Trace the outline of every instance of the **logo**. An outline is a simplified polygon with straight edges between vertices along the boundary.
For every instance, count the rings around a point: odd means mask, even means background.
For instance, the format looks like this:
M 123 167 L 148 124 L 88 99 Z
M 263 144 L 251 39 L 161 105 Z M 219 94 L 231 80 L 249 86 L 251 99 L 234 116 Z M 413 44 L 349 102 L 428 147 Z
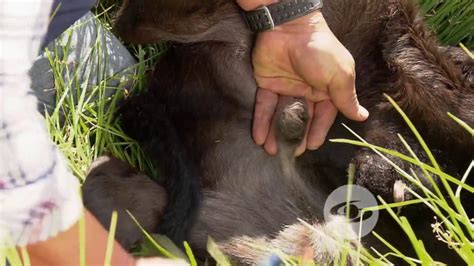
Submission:
M 338 188 L 329 195 L 324 206 L 324 217 L 326 221 L 329 221 L 331 216 L 338 215 L 347 217 L 354 231 L 358 234 L 360 229 L 361 238 L 362 237 L 370 233 L 374 228 L 378 220 L 378 210 L 372 211 L 362 210 L 365 208 L 378 206 L 378 203 L 372 193 L 365 188 L 357 185 L 346 185 Z

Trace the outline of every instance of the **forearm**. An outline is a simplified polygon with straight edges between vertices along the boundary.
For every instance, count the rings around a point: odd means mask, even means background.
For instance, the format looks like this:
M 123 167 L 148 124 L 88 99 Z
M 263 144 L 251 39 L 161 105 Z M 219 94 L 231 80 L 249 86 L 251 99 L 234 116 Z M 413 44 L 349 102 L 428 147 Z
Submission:
M 80 236 L 79 223 L 77 223 L 70 229 L 47 241 L 28 246 L 27 249 L 32 265 L 79 265 L 81 248 L 84 248 L 85 261 L 85 265 L 104 265 L 108 236 L 107 232 L 87 210 L 85 213 L 85 243 L 83 247 L 80 246 L 79 237 Z M 111 261 L 111 265 L 117 265 L 130 266 L 134 265 L 134 259 L 126 252 L 114 241 L 113 251 Z

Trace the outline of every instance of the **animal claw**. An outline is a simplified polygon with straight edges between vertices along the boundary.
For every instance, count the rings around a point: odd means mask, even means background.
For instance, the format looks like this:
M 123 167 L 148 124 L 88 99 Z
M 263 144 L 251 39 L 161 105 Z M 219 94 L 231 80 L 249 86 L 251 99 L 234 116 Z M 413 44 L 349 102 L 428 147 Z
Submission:
M 399 180 L 395 181 L 393 189 L 393 199 L 395 203 L 404 202 L 405 200 L 405 193 L 406 185 L 402 180 Z

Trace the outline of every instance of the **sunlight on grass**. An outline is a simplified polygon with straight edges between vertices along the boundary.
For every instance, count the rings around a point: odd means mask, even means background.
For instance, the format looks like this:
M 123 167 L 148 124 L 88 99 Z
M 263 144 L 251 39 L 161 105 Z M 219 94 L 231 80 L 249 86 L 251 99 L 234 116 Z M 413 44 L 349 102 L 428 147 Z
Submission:
M 229 260 L 222 252 L 219 248 L 217 243 L 211 238 L 213 237 L 208 236 L 207 247 L 207 249 L 211 257 L 216 261 L 217 265 L 227 266 L 231 266 L 232 265 Z
M 426 21 L 438 34 L 438 38 L 442 43 L 450 45 L 456 45 L 459 43 L 464 43 L 470 49 L 474 49 L 474 39 L 473 35 L 474 29 L 474 2 L 471 0 L 419 0 L 421 7 L 426 13 Z
M 103 54 L 100 33 L 89 54 L 75 69 L 72 73 L 67 62 L 67 58 L 61 58 L 57 55 L 63 54 L 67 55 L 72 46 L 69 42 L 65 47 L 61 47 L 62 51 L 45 51 L 52 67 L 58 99 L 56 107 L 51 114 L 46 114 L 47 128 L 52 138 L 69 161 L 69 165 L 74 174 L 83 182 L 88 168 L 93 161 L 102 154 L 110 154 L 140 169 L 144 170 L 152 176 L 157 176 L 154 169 L 144 156 L 136 143 L 125 135 L 121 129 L 117 119 L 117 109 L 121 101 L 134 90 L 139 91 L 144 89 L 146 85 L 145 81 L 146 73 L 151 67 L 151 61 L 160 55 L 157 50 L 154 57 L 145 59 L 146 52 L 140 45 L 135 49 L 139 63 L 131 68 L 135 69 L 135 74 L 127 77 L 129 81 L 120 84 L 132 84 L 131 88 L 123 87 L 113 88 L 108 86 L 108 80 L 119 79 L 122 73 L 117 73 L 95 85 L 90 85 L 87 77 L 91 76 L 90 68 L 84 67 L 91 58 L 97 58 L 102 69 L 107 69 L 107 62 L 101 62 L 99 54 Z M 85 74 L 78 74 L 85 69 Z M 156 47 L 148 49 L 160 49 Z M 126 69 L 121 72 L 130 70 Z

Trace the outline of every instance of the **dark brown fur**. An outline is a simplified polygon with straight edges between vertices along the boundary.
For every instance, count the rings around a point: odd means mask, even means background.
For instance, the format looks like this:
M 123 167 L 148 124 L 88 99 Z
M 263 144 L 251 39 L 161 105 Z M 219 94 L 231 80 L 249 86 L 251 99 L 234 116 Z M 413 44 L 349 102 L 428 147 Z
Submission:
M 117 224 L 117 231 L 120 232 L 116 237 L 123 246 L 130 247 L 142 239 L 142 233 L 130 217 L 126 210 L 131 212 L 140 223 L 145 230 L 152 232 L 157 230 L 160 218 L 165 208 L 167 201 L 166 191 L 145 175 L 137 171 L 126 163 L 109 156 L 103 156 L 93 163 L 87 177 L 87 182 L 83 185 L 84 203 L 88 210 L 100 219 L 105 228 L 109 228 L 111 217 L 111 211 L 116 210 L 118 215 Z M 142 204 L 147 204 L 148 208 L 142 208 Z M 153 195 L 152 199 L 149 195 Z
M 281 151 L 278 156 L 270 156 L 253 143 L 250 132 L 256 88 L 250 61 L 253 36 L 247 29 L 234 2 L 230 0 L 200 1 L 168 1 L 136 0 L 126 2 L 117 23 L 118 32 L 129 42 L 157 42 L 165 39 L 175 43 L 157 65 L 147 93 L 132 98 L 124 108 L 123 123 L 128 133 L 138 141 L 157 165 L 179 178 L 171 169 L 174 165 L 161 162 L 170 159 L 183 168 L 196 168 L 194 179 L 199 179 L 202 190 L 202 199 L 195 222 L 186 234 L 194 249 L 201 253 L 205 251 L 207 236 L 211 236 L 224 246 L 234 237 L 272 237 L 282 230 L 285 225 L 297 224 L 297 218 L 313 221 L 321 220 L 324 201 L 331 190 L 347 182 L 345 170 L 351 161 L 357 166 L 356 182 L 389 201 L 393 199 L 393 187 L 396 180 L 403 179 L 386 162 L 369 150 L 346 145 L 327 143 L 320 150 L 306 153 L 297 159 L 291 156 L 295 144 L 287 140 L 301 138 L 295 133 L 305 125 L 304 114 L 289 113 L 284 105 L 278 113 Z M 422 161 L 428 162 L 419 145 L 400 117 L 383 97 L 383 93 L 390 95 L 406 112 L 441 162 L 455 175 L 459 177 L 473 157 L 474 148 L 473 137 L 448 118 L 447 112 L 451 112 L 473 127 L 474 121 L 473 61 L 457 49 L 440 47 L 435 38 L 426 28 L 413 1 L 327 0 L 322 12 L 334 33 L 354 56 L 356 63 L 358 95 L 361 103 L 369 109 L 371 116 L 366 123 L 354 123 L 340 116 L 329 134 L 331 138 L 352 137 L 339 123 L 344 122 L 361 134 L 368 142 L 407 153 L 396 134 L 401 133 Z M 407 242 L 389 221 L 381 219 L 379 228 L 390 240 L 394 240 L 407 249 Z M 194 187 L 181 178 L 176 187 L 166 186 L 170 193 L 179 193 L 182 186 L 186 187 L 183 194 Z M 417 230 L 429 232 L 430 217 L 421 216 Z M 178 138 L 180 143 L 177 149 L 164 136 L 170 129 Z M 163 150 L 177 150 L 188 159 L 179 162 Z M 182 195 L 181 201 L 174 201 L 174 209 L 182 206 L 189 211 L 186 195 Z M 433 240 L 426 245 L 436 247 L 439 243 Z M 396 160 L 406 171 L 411 167 Z M 439 254 L 441 259 L 446 259 L 447 251 Z M 174 239 L 181 240 L 175 232 L 170 234 Z M 238 252 L 227 251 L 239 259 Z M 293 98 L 287 106 L 299 101 Z M 156 119 L 163 114 L 165 118 Z

